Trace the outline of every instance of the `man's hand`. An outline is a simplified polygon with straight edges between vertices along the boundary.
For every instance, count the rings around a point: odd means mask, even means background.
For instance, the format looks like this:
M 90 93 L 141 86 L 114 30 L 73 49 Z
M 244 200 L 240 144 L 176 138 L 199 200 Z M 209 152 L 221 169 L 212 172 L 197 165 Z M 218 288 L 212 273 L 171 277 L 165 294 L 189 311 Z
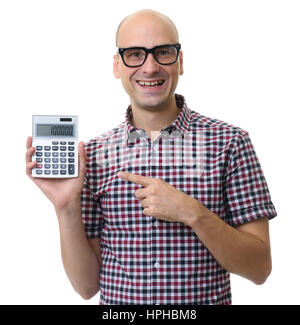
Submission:
M 86 159 L 86 155 L 83 142 L 80 142 L 78 146 L 79 160 L 79 176 L 76 178 L 68 178 L 64 179 L 54 178 L 36 178 L 32 177 L 32 169 L 36 166 L 37 162 L 32 160 L 35 149 L 32 145 L 32 137 L 27 137 L 26 147 L 27 151 L 25 156 L 26 164 L 26 173 L 32 181 L 36 184 L 55 206 L 56 210 L 60 210 L 65 208 L 71 204 L 80 201 L 80 196 L 83 184 L 84 178 L 85 167 Z
M 181 222 L 188 225 L 193 222 L 194 218 L 200 215 L 202 209 L 207 209 L 203 206 L 201 206 L 200 202 L 188 195 L 180 191 L 171 185 L 164 181 L 159 179 L 146 177 L 144 176 L 132 174 L 125 172 L 118 172 L 117 176 L 121 178 L 140 185 L 144 186 L 144 188 L 139 189 L 135 192 L 135 196 L 139 199 L 142 207 L 144 208 L 143 213 L 146 215 L 155 217 L 164 220 L 174 222 Z

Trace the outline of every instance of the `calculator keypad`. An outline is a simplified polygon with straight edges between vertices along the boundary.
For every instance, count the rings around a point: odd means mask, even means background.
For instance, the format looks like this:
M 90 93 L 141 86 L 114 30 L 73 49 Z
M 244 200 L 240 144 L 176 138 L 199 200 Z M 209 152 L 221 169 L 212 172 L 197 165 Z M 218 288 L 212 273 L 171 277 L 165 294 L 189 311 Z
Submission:
M 43 144 L 39 143 L 39 144 L 35 146 L 35 154 L 33 157 L 37 162 L 36 168 L 33 169 L 33 175 L 44 177 L 76 177 L 77 171 L 75 164 L 77 159 L 75 159 L 76 145 L 75 141 L 52 141 L 48 142 L 44 141 Z

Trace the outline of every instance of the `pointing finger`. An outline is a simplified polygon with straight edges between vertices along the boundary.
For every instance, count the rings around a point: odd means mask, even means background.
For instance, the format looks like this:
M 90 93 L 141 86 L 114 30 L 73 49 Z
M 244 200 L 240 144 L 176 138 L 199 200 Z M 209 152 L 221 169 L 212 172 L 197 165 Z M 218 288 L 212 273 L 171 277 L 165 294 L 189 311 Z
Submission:
M 144 176 L 140 175 L 132 174 L 125 172 L 119 172 L 118 171 L 117 176 L 127 180 L 134 183 L 139 184 L 146 187 L 147 186 L 151 184 L 152 180 L 151 178 Z

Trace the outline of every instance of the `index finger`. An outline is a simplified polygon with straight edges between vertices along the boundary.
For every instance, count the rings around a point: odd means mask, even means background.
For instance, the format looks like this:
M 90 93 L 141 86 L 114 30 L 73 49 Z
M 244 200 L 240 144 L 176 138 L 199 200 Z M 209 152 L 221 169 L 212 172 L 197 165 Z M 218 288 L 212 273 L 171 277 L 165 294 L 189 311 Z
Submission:
M 131 174 L 127 172 L 119 172 L 118 171 L 117 176 L 127 180 L 134 183 L 139 184 L 146 187 L 147 186 L 151 184 L 151 178 L 145 176 L 133 174 Z

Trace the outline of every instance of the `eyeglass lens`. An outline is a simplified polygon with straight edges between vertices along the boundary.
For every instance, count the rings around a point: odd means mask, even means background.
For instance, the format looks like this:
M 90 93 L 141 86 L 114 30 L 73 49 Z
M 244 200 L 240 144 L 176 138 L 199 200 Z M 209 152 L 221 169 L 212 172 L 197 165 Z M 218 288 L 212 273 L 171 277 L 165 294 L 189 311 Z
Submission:
M 168 64 L 172 63 L 176 61 L 177 55 L 177 50 L 175 47 L 171 46 L 166 46 L 164 47 L 160 47 L 156 49 L 155 48 L 154 55 L 155 57 L 158 62 L 162 64 Z M 135 66 L 143 64 L 146 56 L 146 51 L 143 49 L 128 49 L 124 51 L 123 56 L 124 59 L 126 64 L 130 66 Z

